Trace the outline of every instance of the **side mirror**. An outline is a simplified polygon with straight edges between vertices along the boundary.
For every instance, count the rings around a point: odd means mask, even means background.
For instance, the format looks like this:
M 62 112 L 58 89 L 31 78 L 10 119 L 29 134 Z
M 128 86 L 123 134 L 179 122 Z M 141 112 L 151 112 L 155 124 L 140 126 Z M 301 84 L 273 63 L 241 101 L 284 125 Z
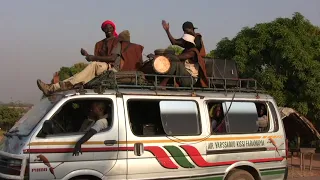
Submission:
M 53 132 L 54 126 L 52 121 L 50 120 L 46 120 L 43 124 L 43 126 L 41 130 L 41 137 L 44 137 L 48 135 L 53 134 Z
M 143 143 L 135 143 L 134 146 L 134 154 L 137 156 L 141 156 L 144 152 L 144 147 Z

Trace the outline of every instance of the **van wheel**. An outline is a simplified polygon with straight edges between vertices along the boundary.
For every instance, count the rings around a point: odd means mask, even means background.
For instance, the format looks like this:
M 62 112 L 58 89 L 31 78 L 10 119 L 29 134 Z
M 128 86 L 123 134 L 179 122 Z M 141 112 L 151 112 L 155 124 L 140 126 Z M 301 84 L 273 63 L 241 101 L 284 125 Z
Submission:
M 244 170 L 238 169 L 230 171 L 226 178 L 226 180 L 255 180 L 253 176 L 248 172 Z

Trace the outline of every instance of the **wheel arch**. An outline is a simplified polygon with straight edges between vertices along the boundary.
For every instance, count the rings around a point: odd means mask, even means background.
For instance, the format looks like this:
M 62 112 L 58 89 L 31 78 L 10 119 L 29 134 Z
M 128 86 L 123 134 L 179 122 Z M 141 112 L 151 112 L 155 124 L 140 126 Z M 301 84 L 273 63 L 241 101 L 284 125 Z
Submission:
M 103 174 L 97 171 L 88 169 L 78 169 L 80 170 L 76 170 L 71 172 L 61 179 L 62 180 L 69 180 L 76 177 L 85 176 L 90 176 L 94 177 L 99 178 L 101 179 L 103 176 Z
M 244 170 L 248 172 L 257 180 L 261 180 L 261 174 L 259 170 L 259 169 L 256 168 L 254 163 L 250 162 L 241 161 L 243 162 L 238 162 L 233 164 L 226 169 L 225 174 L 223 178 L 225 180 L 228 175 L 232 170 L 239 169 Z

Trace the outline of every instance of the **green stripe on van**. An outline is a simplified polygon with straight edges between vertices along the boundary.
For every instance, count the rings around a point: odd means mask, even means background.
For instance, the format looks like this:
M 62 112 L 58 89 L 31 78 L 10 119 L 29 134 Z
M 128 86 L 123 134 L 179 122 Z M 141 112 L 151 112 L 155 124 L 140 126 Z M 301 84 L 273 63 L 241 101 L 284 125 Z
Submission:
M 185 156 L 183 153 L 178 147 L 174 146 L 164 146 L 165 149 L 171 154 L 174 159 L 181 167 L 186 168 L 194 168 L 195 166 L 189 162 L 189 161 Z
M 285 170 L 271 170 L 267 171 L 261 172 L 261 176 L 275 175 L 284 174 L 285 172 Z

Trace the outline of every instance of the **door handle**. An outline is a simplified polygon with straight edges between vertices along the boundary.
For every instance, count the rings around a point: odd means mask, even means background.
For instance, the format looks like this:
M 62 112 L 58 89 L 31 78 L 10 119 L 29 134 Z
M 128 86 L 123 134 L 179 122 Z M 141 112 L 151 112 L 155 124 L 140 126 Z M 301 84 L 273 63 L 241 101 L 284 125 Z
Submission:
M 116 144 L 118 142 L 115 140 L 105 140 L 104 143 L 106 146 L 111 146 Z

